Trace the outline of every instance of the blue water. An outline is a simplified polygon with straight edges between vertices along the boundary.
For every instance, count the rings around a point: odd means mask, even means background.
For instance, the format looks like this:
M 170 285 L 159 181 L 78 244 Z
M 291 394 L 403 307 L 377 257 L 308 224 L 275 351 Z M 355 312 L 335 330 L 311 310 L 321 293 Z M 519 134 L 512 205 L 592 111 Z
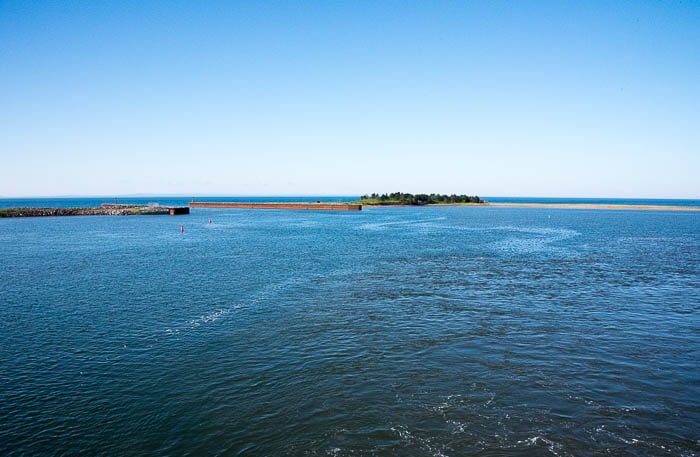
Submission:
M 354 212 L 194 209 L 189 216 L 118 216 L 0 219 L 0 455 L 139 455 L 520 456 L 693 456 L 700 452 L 700 213 L 469 207 L 383 207 Z

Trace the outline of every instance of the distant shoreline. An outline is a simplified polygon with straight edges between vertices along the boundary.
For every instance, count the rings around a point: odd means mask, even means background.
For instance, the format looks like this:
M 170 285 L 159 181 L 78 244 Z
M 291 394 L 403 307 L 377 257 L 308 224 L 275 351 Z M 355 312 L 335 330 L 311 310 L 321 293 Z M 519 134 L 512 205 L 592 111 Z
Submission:
M 657 211 L 700 211 L 700 206 L 643 205 L 625 204 L 570 203 L 491 203 L 487 202 L 484 206 L 497 207 L 530 208 L 574 209 L 592 209 L 615 210 L 634 210 Z
M 339 197 L 327 200 L 322 197 L 316 197 L 310 201 L 287 197 L 254 197 L 249 200 L 211 200 L 202 202 L 191 200 L 187 202 L 186 197 L 175 199 L 163 198 L 161 203 L 153 203 L 151 198 L 136 199 L 124 204 L 104 204 L 104 200 L 95 198 L 77 199 L 54 198 L 48 199 L 0 199 L 0 218 L 6 217 L 74 215 L 154 214 L 166 213 L 170 207 L 197 207 L 201 203 L 224 206 L 229 204 L 240 207 L 252 204 L 256 207 L 269 208 L 279 205 L 278 209 L 291 206 L 306 209 L 323 209 L 322 206 L 328 206 L 333 209 L 349 205 L 371 208 L 400 206 L 404 207 L 443 206 L 468 207 L 516 208 L 599 210 L 677 211 L 689 212 L 700 211 L 700 200 L 658 199 L 631 199 L 620 201 L 613 199 L 594 201 L 590 199 L 571 199 L 567 201 L 556 201 L 559 199 L 534 198 L 530 202 L 519 197 L 509 201 L 502 197 L 495 197 L 493 202 L 488 200 L 478 203 L 441 202 L 418 204 L 405 204 L 395 201 L 366 201 L 346 199 Z
M 630 210 L 653 211 L 683 211 L 687 212 L 700 211 L 700 206 L 651 205 L 618 204 L 578 203 L 507 203 L 505 202 L 491 203 L 487 201 L 483 203 L 443 203 L 419 205 L 383 204 L 376 204 L 366 205 L 366 207 L 374 208 L 399 207 L 444 207 L 448 206 L 457 207 L 482 207 L 515 208 L 570 209 L 593 210 Z

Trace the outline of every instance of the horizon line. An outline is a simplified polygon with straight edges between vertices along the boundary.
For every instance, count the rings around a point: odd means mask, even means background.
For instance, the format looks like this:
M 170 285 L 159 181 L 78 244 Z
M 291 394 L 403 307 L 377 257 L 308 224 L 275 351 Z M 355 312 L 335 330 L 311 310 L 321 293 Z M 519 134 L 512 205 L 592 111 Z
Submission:
M 161 194 L 151 193 L 134 193 L 132 194 L 75 194 L 53 195 L 28 195 L 14 196 L 0 195 L 0 199 L 4 200 L 17 199 L 58 199 L 81 198 L 102 198 L 106 199 L 133 198 L 189 198 L 193 199 L 210 197 L 219 198 L 229 197 L 234 198 L 257 197 L 302 197 L 306 198 L 313 197 L 355 197 L 359 198 L 368 193 L 358 194 L 251 194 L 201 194 L 165 193 Z M 564 199 L 605 199 L 616 200 L 633 199 L 656 200 L 700 200 L 700 196 L 693 197 L 625 196 L 562 196 L 540 195 L 484 195 L 479 198 L 519 198 L 526 199 L 541 198 Z

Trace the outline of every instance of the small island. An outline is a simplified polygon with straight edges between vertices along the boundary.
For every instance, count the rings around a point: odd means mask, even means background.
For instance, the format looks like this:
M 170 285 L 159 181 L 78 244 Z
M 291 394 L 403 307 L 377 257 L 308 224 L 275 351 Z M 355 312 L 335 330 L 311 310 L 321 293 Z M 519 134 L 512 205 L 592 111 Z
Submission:
M 396 192 L 388 194 L 379 194 L 363 195 L 358 203 L 369 206 L 376 205 L 399 205 L 412 206 L 435 205 L 451 205 L 482 204 L 487 203 L 477 196 L 459 195 L 454 194 L 450 195 L 438 194 L 418 194 L 414 195 L 409 193 Z

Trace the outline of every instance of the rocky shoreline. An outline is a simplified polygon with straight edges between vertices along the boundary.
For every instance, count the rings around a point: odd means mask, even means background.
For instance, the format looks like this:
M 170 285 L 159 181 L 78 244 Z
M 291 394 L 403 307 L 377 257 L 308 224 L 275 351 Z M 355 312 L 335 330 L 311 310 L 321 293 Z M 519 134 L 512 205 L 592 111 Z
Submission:
M 164 206 L 150 205 L 146 206 L 140 205 L 103 204 L 99 207 L 45 207 L 41 208 L 35 207 L 14 208 L 0 209 L 0 218 L 5 217 L 41 217 L 74 216 L 86 216 L 105 215 L 112 216 L 135 215 L 157 215 L 184 214 L 179 211 L 174 213 L 173 210 L 179 210 L 179 208 L 173 208 Z

